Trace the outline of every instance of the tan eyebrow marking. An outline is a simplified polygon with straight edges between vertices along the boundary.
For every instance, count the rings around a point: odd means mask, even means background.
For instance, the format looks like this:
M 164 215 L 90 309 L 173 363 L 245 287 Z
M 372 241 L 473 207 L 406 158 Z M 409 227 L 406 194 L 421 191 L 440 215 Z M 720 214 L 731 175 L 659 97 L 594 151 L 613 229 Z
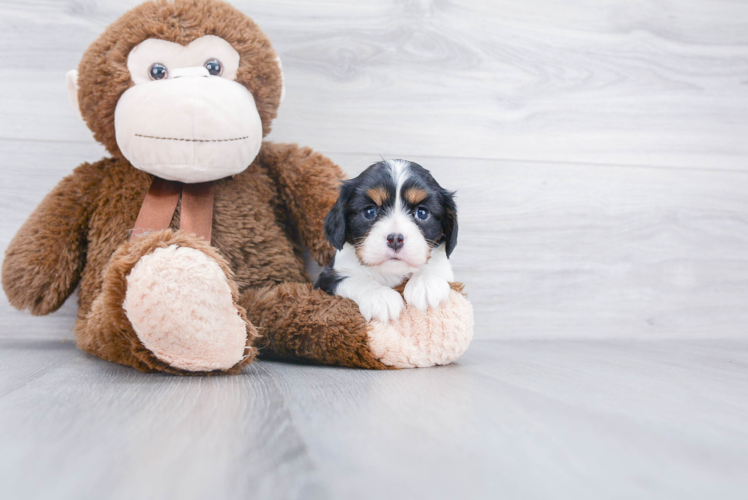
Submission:
M 383 187 L 377 187 L 369 189 L 366 193 L 378 206 L 382 206 L 389 197 L 389 192 Z
M 410 203 L 415 205 L 421 202 L 428 196 L 428 192 L 426 190 L 419 188 L 408 188 L 404 194 L 404 198 Z

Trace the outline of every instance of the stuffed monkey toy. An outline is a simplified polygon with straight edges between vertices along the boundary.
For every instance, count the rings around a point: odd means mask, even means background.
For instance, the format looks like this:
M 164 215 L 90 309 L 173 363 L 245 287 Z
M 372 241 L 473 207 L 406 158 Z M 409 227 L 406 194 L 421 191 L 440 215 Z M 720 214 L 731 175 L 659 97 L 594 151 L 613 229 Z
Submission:
M 472 337 L 473 311 L 455 283 L 449 300 L 437 310 L 405 310 L 400 319 L 386 324 L 365 321 L 354 302 L 312 290 L 301 253 L 305 247 L 320 264 L 328 262 L 334 251 L 324 237 L 323 219 L 335 202 L 343 172 L 325 156 L 297 145 L 264 142 L 281 101 L 283 85 L 280 62 L 268 39 L 250 18 L 220 0 L 154 0 L 133 8 L 110 26 L 86 51 L 77 70 L 67 74 L 71 99 L 96 138 L 112 156 L 79 166 L 47 195 L 11 241 L 2 266 L 2 284 L 12 306 L 41 316 L 56 311 L 78 286 L 79 305 L 75 331 L 78 346 L 92 355 L 141 370 L 180 374 L 237 373 L 260 353 L 263 358 L 377 369 L 445 364 L 460 356 Z

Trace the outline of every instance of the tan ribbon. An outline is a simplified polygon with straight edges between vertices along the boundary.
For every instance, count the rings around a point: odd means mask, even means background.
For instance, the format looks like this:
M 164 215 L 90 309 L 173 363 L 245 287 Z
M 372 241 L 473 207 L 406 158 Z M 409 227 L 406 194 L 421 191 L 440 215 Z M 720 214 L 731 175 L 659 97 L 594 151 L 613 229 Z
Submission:
M 182 202 L 180 220 L 180 229 L 187 234 L 194 234 L 210 242 L 212 233 L 212 221 L 214 194 L 214 187 L 213 182 L 186 184 L 154 177 L 151 185 L 142 205 L 131 235 L 131 239 L 142 236 L 150 232 L 163 230 L 169 228 L 181 194 Z

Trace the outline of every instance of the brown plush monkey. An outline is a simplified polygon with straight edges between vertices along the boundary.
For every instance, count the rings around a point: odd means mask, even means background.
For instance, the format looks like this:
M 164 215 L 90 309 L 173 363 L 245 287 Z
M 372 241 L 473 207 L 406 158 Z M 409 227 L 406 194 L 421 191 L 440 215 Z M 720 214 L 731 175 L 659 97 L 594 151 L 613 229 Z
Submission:
M 334 253 L 323 235 L 323 219 L 336 200 L 342 171 L 327 158 L 304 147 L 264 142 L 281 100 L 282 76 L 279 61 L 268 39 L 248 17 L 219 0 L 155 0 L 136 7 L 111 25 L 86 51 L 77 71 L 68 74 L 68 86 L 85 122 L 113 157 L 80 166 L 57 185 L 28 219 L 8 247 L 2 269 L 2 284 L 12 305 L 41 316 L 53 312 L 80 285 L 76 334 L 78 347 L 101 358 L 143 370 L 176 373 L 238 372 L 259 354 L 271 358 L 377 369 L 449 363 L 461 354 L 472 336 L 472 308 L 457 290 L 438 312 L 405 311 L 399 322 L 366 324 L 354 302 L 312 290 L 301 255 L 304 246 L 319 263 L 326 263 Z

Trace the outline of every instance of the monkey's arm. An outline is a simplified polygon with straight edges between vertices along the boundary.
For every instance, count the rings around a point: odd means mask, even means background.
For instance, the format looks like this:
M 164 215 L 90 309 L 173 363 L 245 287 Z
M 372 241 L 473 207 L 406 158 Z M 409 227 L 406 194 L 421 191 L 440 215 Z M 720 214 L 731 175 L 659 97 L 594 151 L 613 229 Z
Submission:
M 7 248 L 2 266 L 2 285 L 11 304 L 19 310 L 28 309 L 35 315 L 44 315 L 56 311 L 77 286 L 84 265 L 89 217 L 102 173 L 95 165 L 83 164 L 61 182 L 48 194 L 23 225 Z
M 306 147 L 300 147 L 294 144 L 275 144 L 265 142 L 261 151 L 260 159 L 279 188 L 280 195 L 292 222 L 298 230 L 302 242 L 309 250 L 313 258 L 322 265 L 327 264 L 332 258 L 335 251 L 324 236 L 324 218 L 337 200 L 340 181 L 344 176 L 343 171 L 328 158 Z

